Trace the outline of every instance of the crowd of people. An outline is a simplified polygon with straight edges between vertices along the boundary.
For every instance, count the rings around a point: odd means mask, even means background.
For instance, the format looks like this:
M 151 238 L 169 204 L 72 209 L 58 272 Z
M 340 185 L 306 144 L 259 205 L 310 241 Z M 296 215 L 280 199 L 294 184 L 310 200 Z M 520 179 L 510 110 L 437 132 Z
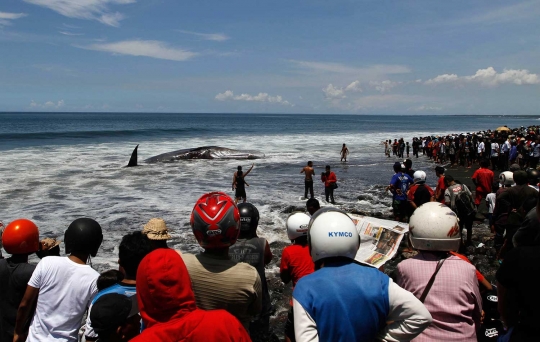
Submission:
M 347 213 L 333 206 L 322 208 L 314 197 L 306 201 L 306 212 L 293 212 L 287 219 L 285 228 L 291 244 L 282 250 L 279 274 L 285 284 L 292 283 L 293 290 L 284 333 L 286 341 L 492 341 L 533 341 L 536 335 L 535 324 L 539 318 L 535 285 L 529 277 L 540 270 L 540 235 L 538 174 L 535 169 L 524 170 L 534 159 L 521 165 L 512 160 L 508 171 L 502 172 L 497 183 L 485 153 L 474 158 L 481 165 L 472 177 L 475 185 L 474 193 L 439 166 L 435 169 L 437 184 L 434 190 L 426 184 L 426 171 L 412 170 L 412 161 L 396 162 L 392 179 L 387 189 L 393 193 L 394 219 L 409 222 L 408 246 L 417 252 L 415 256 L 398 263 L 396 272 L 389 276 L 381 270 L 354 261 L 361 243 L 356 224 Z M 100 274 L 92 268 L 91 261 L 99 252 L 104 233 L 99 223 L 90 218 L 78 218 L 70 224 L 64 234 L 65 256 L 60 256 L 60 241 L 40 238 L 39 228 L 31 220 L 20 219 L 10 222 L 2 232 L 3 248 L 10 256 L 0 262 L 0 341 L 77 341 L 81 338 L 91 341 L 275 341 L 269 322 L 273 309 L 264 268 L 274 258 L 267 240 L 258 236 L 259 210 L 239 191 L 236 201 L 221 191 L 204 194 L 194 205 L 190 219 L 193 235 L 203 250 L 197 254 L 189 254 L 170 248 L 166 242 L 171 238 L 166 222 L 160 218 L 152 218 L 141 228 L 124 236 L 118 246 L 118 270 L 108 270 Z M 487 201 L 490 223 L 501 261 L 495 287 L 458 251 L 471 242 L 470 235 L 479 205 Z M 309 162 L 302 172 L 306 174 L 306 195 L 312 192 L 313 164 Z M 329 189 L 336 180 L 328 166 L 321 179 Z M 239 169 L 233 178 L 233 187 L 244 186 L 240 178 L 247 176 Z M 28 264 L 28 257 L 35 252 L 41 259 L 37 265 Z M 466 241 L 462 235 L 462 228 L 467 228 Z M 331 189 L 325 195 L 333 200 Z

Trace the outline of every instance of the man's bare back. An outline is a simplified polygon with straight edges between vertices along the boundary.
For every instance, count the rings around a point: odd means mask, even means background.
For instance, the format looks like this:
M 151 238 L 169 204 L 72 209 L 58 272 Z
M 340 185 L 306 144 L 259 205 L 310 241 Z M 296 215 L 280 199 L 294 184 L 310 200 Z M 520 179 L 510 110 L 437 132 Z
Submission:
M 308 181 L 312 181 L 312 176 L 316 174 L 315 173 L 313 167 L 309 166 L 305 166 L 301 171 L 300 173 L 304 173 L 305 175 L 305 180 Z

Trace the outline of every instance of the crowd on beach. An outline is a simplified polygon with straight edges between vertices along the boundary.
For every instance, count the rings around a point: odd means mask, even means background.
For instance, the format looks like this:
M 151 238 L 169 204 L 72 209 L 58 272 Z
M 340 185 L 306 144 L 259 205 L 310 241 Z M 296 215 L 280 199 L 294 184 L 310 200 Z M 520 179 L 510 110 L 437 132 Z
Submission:
M 414 139 L 411 145 L 415 157 L 422 153 L 440 163 L 449 162 L 466 168 L 480 163 L 472 178 L 476 187 L 473 191 L 446 172 L 443 166 L 436 166 L 437 185 L 434 190 L 426 184 L 427 172 L 412 169 L 412 159 L 394 163 L 394 174 L 387 188 L 392 194 L 394 219 L 409 223 L 408 247 L 417 254 L 399 262 L 396 271 L 388 277 L 383 271 L 354 261 L 361 243 L 356 225 L 347 213 L 334 206 L 321 207 L 313 195 L 313 170 L 311 162 L 300 172 L 305 173 L 306 210 L 290 213 L 284 228 L 291 243 L 281 253 L 279 276 L 285 284 L 292 283 L 293 291 L 284 332 L 286 341 L 516 341 L 535 341 L 539 301 L 530 275 L 540 272 L 540 231 L 537 163 L 540 153 L 536 127 Z M 77 218 L 67 227 L 64 237 L 65 256 L 60 256 L 60 241 L 40 238 L 39 227 L 32 220 L 20 219 L 9 222 L 2 232 L 3 249 L 11 256 L 0 260 L 0 341 L 212 341 L 276 341 L 269 324 L 273 310 L 265 270 L 273 257 L 267 240 L 258 236 L 259 210 L 246 200 L 244 174 L 240 166 L 233 178 L 234 199 L 222 192 L 206 193 L 195 202 L 190 218 L 192 233 L 203 250 L 197 254 L 182 253 L 168 246 L 170 230 L 163 218 L 152 218 L 143 226 L 123 236 L 118 246 L 118 269 L 99 273 L 92 268 L 91 261 L 98 253 L 105 233 L 98 221 L 90 218 Z M 496 276 L 496 286 L 487 281 L 460 251 L 471 242 L 470 234 L 480 203 L 488 204 L 488 218 L 501 264 Z M 328 165 L 321 178 L 325 185 L 327 201 L 332 203 L 336 177 Z M 405 158 L 408 144 L 396 139 L 395 157 Z M 36 266 L 27 261 L 34 252 L 41 260 Z M 386 141 L 385 152 L 390 158 L 394 143 Z M 501 171 L 498 182 L 493 178 L 496 168 Z M 467 228 L 466 240 L 462 236 L 462 228 Z

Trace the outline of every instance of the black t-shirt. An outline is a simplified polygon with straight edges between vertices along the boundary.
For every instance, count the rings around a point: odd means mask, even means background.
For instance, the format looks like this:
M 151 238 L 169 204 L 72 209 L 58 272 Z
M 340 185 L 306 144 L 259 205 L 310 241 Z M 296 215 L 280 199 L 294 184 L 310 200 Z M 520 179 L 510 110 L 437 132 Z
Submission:
M 506 256 L 496 275 L 497 281 L 503 285 L 508 291 L 512 291 L 516 293 L 517 306 L 519 310 L 519 325 L 516 329 L 520 330 L 520 334 L 527 335 L 529 330 L 532 332 L 536 331 L 535 335 L 530 335 L 531 341 L 538 338 L 537 326 L 540 321 L 540 296 L 538 296 L 538 284 L 536 276 L 540 273 L 540 246 L 525 246 L 512 249 Z
M 503 325 L 501 321 L 487 319 L 481 326 L 477 334 L 477 338 L 478 342 L 486 342 L 497 341 L 499 336 L 501 336 L 505 333 Z
M 431 197 L 431 195 L 425 184 L 423 184 L 418 186 L 418 187 L 414 193 L 414 200 L 413 200 L 416 206 L 418 207 L 430 201 Z
M 13 263 L 8 259 L 2 259 L 0 262 L 0 317 L 1 321 L 0 325 L 2 329 L 0 336 L 0 342 L 8 341 L 11 342 L 13 339 L 13 332 L 18 308 L 26 290 L 27 284 L 31 277 L 36 266 L 25 263 Z

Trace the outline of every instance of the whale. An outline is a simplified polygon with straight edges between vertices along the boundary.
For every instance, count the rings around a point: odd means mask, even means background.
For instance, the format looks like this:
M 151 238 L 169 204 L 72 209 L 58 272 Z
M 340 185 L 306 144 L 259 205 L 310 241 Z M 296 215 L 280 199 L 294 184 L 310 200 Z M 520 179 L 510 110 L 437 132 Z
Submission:
M 200 147 L 192 148 L 178 150 L 157 155 L 144 160 L 144 163 L 150 164 L 159 163 L 165 163 L 174 162 L 180 160 L 203 159 L 236 159 L 240 160 L 245 159 L 256 159 L 265 158 L 264 154 L 258 151 L 248 150 L 238 150 L 217 146 L 204 146 Z M 138 166 L 138 150 L 139 144 L 134 149 L 128 163 L 127 167 L 131 167 Z

